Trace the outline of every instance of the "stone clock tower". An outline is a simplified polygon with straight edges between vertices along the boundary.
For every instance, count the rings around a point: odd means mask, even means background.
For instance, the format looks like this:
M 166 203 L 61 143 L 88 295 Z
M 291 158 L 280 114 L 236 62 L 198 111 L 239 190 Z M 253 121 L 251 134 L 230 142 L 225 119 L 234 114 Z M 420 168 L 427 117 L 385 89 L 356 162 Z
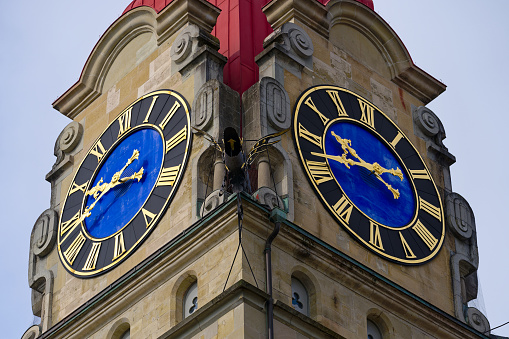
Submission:
M 467 201 L 451 189 L 450 167 L 456 160 L 443 143 L 446 132 L 437 114 L 425 107 L 447 87 L 413 63 L 409 53 L 393 29 L 374 11 L 371 0 L 241 0 L 237 1 L 195 0 L 135 0 L 105 32 L 92 51 L 77 82 L 53 103 L 54 108 L 72 120 L 58 137 L 55 146 L 56 162 L 46 178 L 51 184 L 51 205 L 35 222 L 30 241 L 29 282 L 33 312 L 42 322 L 29 328 L 21 338 L 439 338 L 490 338 L 488 320 L 467 302 L 476 298 L 478 261 L 475 218 Z

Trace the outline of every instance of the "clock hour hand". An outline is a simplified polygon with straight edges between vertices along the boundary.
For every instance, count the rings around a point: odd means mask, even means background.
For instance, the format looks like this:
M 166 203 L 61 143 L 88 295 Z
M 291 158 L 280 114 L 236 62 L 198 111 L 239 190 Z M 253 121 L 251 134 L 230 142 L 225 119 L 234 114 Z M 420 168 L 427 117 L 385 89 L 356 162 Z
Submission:
M 95 206 L 98 201 L 112 188 L 127 181 L 136 179 L 140 181 L 142 177 L 144 171 L 143 166 L 140 170 L 129 177 L 121 178 L 120 177 L 124 171 L 134 160 L 138 159 L 139 155 L 139 151 L 134 149 L 133 154 L 124 167 L 119 171 L 114 174 L 110 182 L 111 183 L 102 183 L 104 178 L 101 178 L 97 185 L 92 188 L 86 192 L 85 196 L 93 196 L 95 200 L 91 205 L 86 207 L 82 216 L 82 220 L 87 217 L 91 215 L 91 211 Z

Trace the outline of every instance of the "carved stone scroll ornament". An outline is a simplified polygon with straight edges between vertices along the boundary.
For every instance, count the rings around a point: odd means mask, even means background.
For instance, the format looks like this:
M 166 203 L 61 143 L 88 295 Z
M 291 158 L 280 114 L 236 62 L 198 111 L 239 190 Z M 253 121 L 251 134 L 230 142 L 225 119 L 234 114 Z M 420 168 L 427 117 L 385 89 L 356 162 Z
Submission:
M 470 238 L 475 230 L 475 220 L 473 212 L 470 206 L 466 200 L 460 195 L 456 193 L 451 193 L 447 195 L 446 202 L 447 224 L 456 236 L 463 240 L 466 240 Z
M 227 201 L 230 194 L 227 192 L 219 190 L 216 190 L 207 196 L 200 211 L 201 217 L 205 216 L 216 208 L 224 202 Z
M 48 209 L 41 214 L 34 225 L 31 235 L 30 244 L 29 265 L 28 280 L 29 286 L 32 290 L 32 308 L 33 314 L 41 318 L 41 325 L 42 331 L 45 331 L 51 324 L 51 312 L 53 285 L 53 273 L 46 268 L 46 255 L 50 253 L 55 246 L 57 231 L 58 215 L 56 211 L 52 209 Z
M 443 161 L 446 165 L 450 166 L 456 161 L 455 157 L 451 154 L 443 143 L 443 141 L 446 137 L 446 135 L 444 127 L 440 120 L 435 113 L 425 106 L 416 107 L 412 105 L 412 112 L 414 121 L 417 128 L 416 130 L 416 134 L 427 141 L 428 147 L 436 156 L 439 159 Z
M 473 307 L 469 307 L 467 310 L 467 316 L 468 322 L 473 328 L 482 333 L 488 335 L 490 334 L 490 325 L 488 320 L 478 309 Z
M 56 240 L 58 219 L 58 215 L 56 211 L 52 209 L 48 209 L 42 213 L 37 220 L 33 228 L 31 236 L 31 249 L 34 255 L 41 257 L 46 256 L 53 248 Z
M 41 330 L 39 325 L 34 325 L 27 329 L 27 330 L 23 335 L 21 339 L 34 339 L 38 338 L 41 334 Z
M 277 48 L 285 53 L 289 57 L 299 64 L 313 70 L 313 63 L 312 56 L 314 52 L 314 47 L 311 39 L 307 33 L 298 25 L 290 22 L 286 22 L 266 39 L 264 43 L 264 48 L 268 49 L 270 45 L 274 43 Z
M 71 154 L 79 144 L 83 135 L 83 127 L 80 123 L 73 121 L 62 130 L 55 143 L 54 150 L 54 154 L 57 158 L 55 163 L 52 167 L 51 171 L 46 175 L 46 180 L 51 182 L 55 180 L 59 175 L 73 163 L 73 158 Z
M 183 29 L 181 33 L 178 35 L 171 48 L 171 57 L 174 62 L 178 64 L 181 63 L 190 55 L 193 48 L 193 40 L 199 36 L 199 28 L 194 25 L 190 25 Z
M 260 96 L 261 114 L 265 114 L 268 122 L 276 131 L 280 131 L 289 128 L 291 124 L 291 117 L 290 100 L 288 94 L 282 85 L 278 81 L 273 78 L 265 77 L 260 80 Z M 269 131 L 265 131 L 267 134 Z
M 193 107 L 194 108 L 193 113 L 191 117 L 193 127 L 197 128 L 204 131 L 208 130 L 212 121 L 213 111 L 215 107 L 215 104 L 218 99 L 219 84 L 217 80 L 211 80 L 202 86 L 195 99 Z
M 285 209 L 284 204 L 280 197 L 277 196 L 275 191 L 267 187 L 262 187 L 256 191 L 253 195 L 254 198 L 259 201 L 259 203 L 266 206 L 271 210 L 275 207 L 278 207 L 283 210 Z
M 226 62 L 226 58 L 217 52 L 219 48 L 219 40 L 207 32 L 199 28 L 197 25 L 191 24 L 183 29 L 176 38 L 170 49 L 170 53 L 172 61 L 172 73 L 179 72 L 183 72 L 188 65 L 200 63 L 199 58 L 204 52 L 207 52 L 209 60 L 215 60 L 215 62 L 207 63 L 209 66 L 206 73 L 209 74 L 203 80 L 204 83 L 211 79 L 218 79 L 222 80 L 222 66 Z

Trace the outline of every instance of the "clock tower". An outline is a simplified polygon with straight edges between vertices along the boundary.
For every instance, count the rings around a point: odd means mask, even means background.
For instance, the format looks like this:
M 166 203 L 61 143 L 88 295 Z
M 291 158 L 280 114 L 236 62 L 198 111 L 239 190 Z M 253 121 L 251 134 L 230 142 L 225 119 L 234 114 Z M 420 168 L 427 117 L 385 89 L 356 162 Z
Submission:
M 30 241 L 29 279 L 33 312 L 42 321 L 25 332 L 21 338 L 385 338 L 490 338 L 487 317 L 468 303 L 477 297 L 478 252 L 475 219 L 469 203 L 452 189 L 450 167 L 456 160 L 444 144 L 445 129 L 440 120 L 426 105 L 447 89 L 445 85 L 414 64 L 407 49 L 394 30 L 375 12 L 372 0 L 238 0 L 134 0 L 100 38 L 86 62 L 79 80 L 54 102 L 53 107 L 71 120 L 55 141 L 56 161 L 46 178 L 51 184 L 51 205 L 35 222 Z

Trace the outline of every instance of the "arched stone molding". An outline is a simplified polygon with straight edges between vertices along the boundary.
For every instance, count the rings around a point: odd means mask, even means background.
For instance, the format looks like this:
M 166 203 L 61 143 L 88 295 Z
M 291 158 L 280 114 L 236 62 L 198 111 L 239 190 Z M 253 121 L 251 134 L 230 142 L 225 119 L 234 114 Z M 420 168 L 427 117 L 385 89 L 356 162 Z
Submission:
M 41 334 L 41 330 L 39 325 L 34 325 L 27 329 L 27 330 L 23 335 L 21 339 L 34 339 L 38 338 Z
M 116 20 L 105 32 L 92 51 L 85 65 L 78 81 L 67 91 L 53 103 L 53 107 L 69 118 L 74 118 L 95 99 L 103 93 L 105 80 L 112 65 L 123 49 L 142 34 L 148 33 L 154 36 L 153 43 L 155 48 L 160 45 L 188 24 L 193 24 L 210 34 L 221 10 L 204 0 L 174 0 L 158 14 L 151 7 L 143 6 L 129 11 Z
M 372 44 L 380 54 L 385 62 L 386 71 L 380 70 L 383 74 L 388 74 L 391 80 L 403 89 L 415 96 L 418 99 L 426 104 L 435 98 L 445 90 L 445 85 L 428 74 L 414 64 L 409 53 L 401 40 L 391 27 L 375 12 L 355 0 L 331 0 L 326 7 L 330 24 L 329 30 L 330 42 L 341 41 L 340 30 L 336 29 L 336 26 L 345 25 L 353 29 L 358 32 Z M 363 55 L 357 55 L 358 59 L 359 57 L 362 61 Z
M 106 339 L 120 339 L 123 334 L 128 330 L 130 330 L 130 322 L 128 318 L 124 317 L 122 317 L 122 318 L 115 321 L 108 332 L 107 336 L 106 334 Z
M 394 334 L 393 331 L 394 327 L 390 320 L 384 312 L 376 308 L 372 308 L 367 311 L 366 320 L 372 321 L 378 328 L 381 332 L 383 339 L 389 339 L 394 338 Z
M 31 235 L 30 242 L 28 281 L 29 286 L 32 290 L 31 298 L 33 314 L 41 318 L 41 322 L 40 326 L 42 331 L 47 330 L 52 324 L 51 318 L 52 316 L 52 308 L 53 286 L 54 279 L 52 271 L 46 268 L 46 257 L 53 249 L 55 245 L 57 230 L 58 216 L 57 212 L 52 209 L 48 209 L 41 214 L 34 225 Z
M 182 274 L 177 280 L 174 284 L 171 292 L 170 301 L 170 325 L 174 326 L 183 320 L 183 303 L 185 295 L 191 285 L 198 281 L 197 275 L 195 271 L 191 270 Z M 200 286 L 198 283 L 198 294 L 200 297 Z
M 319 282 L 312 272 L 311 272 L 303 266 L 297 265 L 292 269 L 289 283 L 291 287 L 291 276 L 297 279 L 303 284 L 306 289 L 308 293 L 309 301 L 309 316 L 314 319 L 316 319 L 317 315 L 322 313 L 321 304 L 317 301 L 321 300 L 321 290 Z M 291 303 L 291 296 L 290 301 Z

